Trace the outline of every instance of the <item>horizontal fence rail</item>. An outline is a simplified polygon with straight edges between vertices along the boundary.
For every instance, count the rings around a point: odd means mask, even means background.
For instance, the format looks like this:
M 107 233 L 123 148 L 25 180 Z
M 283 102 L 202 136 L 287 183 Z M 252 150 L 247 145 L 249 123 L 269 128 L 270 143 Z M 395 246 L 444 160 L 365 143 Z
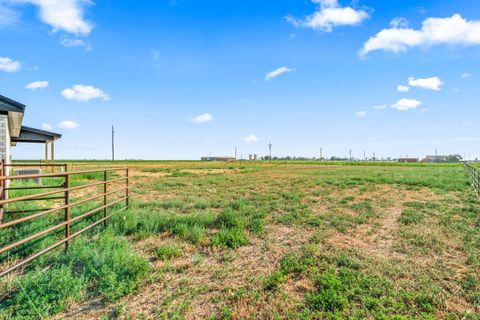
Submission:
M 465 163 L 465 168 L 471 184 L 473 188 L 477 195 L 478 196 L 480 197 L 480 168 L 472 166 L 471 164 L 467 163 Z
M 0 209 L 3 214 L 0 218 L 0 277 L 20 268 L 40 256 L 62 245 L 68 248 L 69 242 L 82 233 L 98 225 L 106 223 L 113 213 L 107 209 L 116 205 L 120 211 L 129 207 L 129 168 L 115 168 L 91 170 L 54 172 L 38 174 L 16 175 L 8 175 L 10 168 L 17 166 L 13 164 L 0 167 Z M 41 248 L 29 255 L 16 255 L 14 251 L 49 236 L 55 237 L 56 241 Z M 36 179 L 48 179 L 53 180 L 53 185 L 22 185 L 20 182 Z M 40 220 L 42 228 L 37 228 L 29 234 L 24 234 L 22 227 Z M 11 243 L 6 244 L 1 240 L 18 233 L 22 236 L 18 239 L 14 239 Z M 49 166 L 56 166 L 66 169 L 66 165 L 60 164 L 49 164 Z M 22 210 L 10 210 L 10 207 L 20 206 Z M 20 167 L 29 166 L 34 167 L 39 164 L 24 165 L 20 163 Z M 27 209 L 22 208 L 22 203 L 28 203 Z M 71 230 L 79 225 L 81 230 Z M 9 193 L 20 194 L 10 197 Z M 32 208 L 31 204 L 37 205 Z M 82 184 L 85 180 L 89 182 Z M 53 224 L 48 223 L 55 220 Z

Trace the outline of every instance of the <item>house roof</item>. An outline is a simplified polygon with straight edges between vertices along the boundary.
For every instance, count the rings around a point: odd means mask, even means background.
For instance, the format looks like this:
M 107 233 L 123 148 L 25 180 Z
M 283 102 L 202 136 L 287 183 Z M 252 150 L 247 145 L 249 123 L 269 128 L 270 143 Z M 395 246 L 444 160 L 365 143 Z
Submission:
M 16 101 L 1 95 L 0 96 L 0 111 L 9 112 L 15 112 L 24 113 L 26 106 Z
M 4 96 L 0 95 L 0 113 L 8 115 L 8 119 L 9 133 L 11 137 L 18 137 L 20 133 L 21 125 L 23 121 L 24 112 L 26 107 L 25 105 Z
M 12 137 L 12 143 L 22 142 L 35 143 L 42 143 L 51 142 L 56 140 L 62 137 L 62 135 L 57 133 L 47 131 L 29 127 L 23 125 L 21 128 L 19 137 Z

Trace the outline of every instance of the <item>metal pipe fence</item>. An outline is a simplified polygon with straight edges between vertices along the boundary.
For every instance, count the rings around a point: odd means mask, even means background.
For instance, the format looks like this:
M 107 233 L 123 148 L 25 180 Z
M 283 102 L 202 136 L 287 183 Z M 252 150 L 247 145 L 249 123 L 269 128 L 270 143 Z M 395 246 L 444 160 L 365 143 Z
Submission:
M 1 277 L 25 265 L 34 259 L 62 245 L 67 249 L 70 241 L 84 232 L 102 223 L 106 224 L 107 220 L 111 217 L 114 212 L 109 212 L 108 208 L 115 206 L 119 207 L 115 212 L 128 208 L 129 202 L 129 168 L 115 168 L 91 170 L 8 176 L 4 174 L 6 169 L 0 167 L 0 186 L 6 186 L 1 189 L 0 206 L 3 210 L 3 220 L 0 216 L 0 233 L 14 235 L 23 224 L 30 223 L 42 218 L 57 218 L 62 222 L 51 225 L 44 225 L 43 229 L 37 230 L 32 234 L 25 235 L 9 244 L 0 243 L 0 257 L 6 255 L 15 250 L 45 236 L 54 235 L 64 229 L 63 235 L 54 243 L 29 256 L 16 257 L 11 265 L 0 260 L 0 267 L 7 265 L 4 270 L 0 270 Z M 56 178 L 56 185 L 16 186 L 10 187 L 7 181 L 13 182 L 38 178 Z M 27 201 L 39 205 L 33 209 L 21 210 L 9 210 L 5 207 L 14 206 Z M 98 176 L 97 181 L 77 185 L 82 176 Z M 72 233 L 72 227 L 79 222 L 83 222 L 81 230 Z M 11 197 L 7 196 L 9 192 L 19 193 L 22 195 Z M 53 208 L 46 207 L 44 202 L 49 202 L 54 204 Z M 84 192 L 76 197 L 71 194 L 76 191 Z M 72 215 L 73 208 L 79 211 Z M 88 208 L 81 207 L 83 205 Z
M 465 168 L 470 181 L 470 183 L 476 194 L 480 197 L 480 168 L 472 166 L 471 164 L 467 163 L 465 163 Z

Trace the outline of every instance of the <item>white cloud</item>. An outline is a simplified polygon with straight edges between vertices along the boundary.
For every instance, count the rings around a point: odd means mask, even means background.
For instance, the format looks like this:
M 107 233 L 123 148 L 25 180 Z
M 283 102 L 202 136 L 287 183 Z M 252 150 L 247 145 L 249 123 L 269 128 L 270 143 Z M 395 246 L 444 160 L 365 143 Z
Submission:
M 95 88 L 93 86 L 78 84 L 70 88 L 64 89 L 61 93 L 65 98 L 69 100 L 84 101 L 88 101 L 94 99 L 98 99 L 106 101 L 112 100 L 111 99 L 108 94 L 104 93 L 101 89 Z
M 274 70 L 266 74 L 265 79 L 265 81 L 269 81 L 283 74 L 288 72 L 292 72 L 294 70 L 284 66 Z
M 45 130 L 49 131 L 53 129 L 53 126 L 47 123 L 42 123 L 41 127 L 44 131 Z
M 421 102 L 417 100 L 413 99 L 401 98 L 403 99 L 401 99 L 391 106 L 394 109 L 401 111 L 405 111 L 410 109 L 414 109 L 420 106 L 421 104 Z
M 69 120 L 64 120 L 58 124 L 58 127 L 62 129 L 74 129 L 80 126 L 79 125 L 79 124 L 73 121 Z
M 469 78 L 473 75 L 467 72 L 463 73 L 465 74 L 462 74 L 461 78 L 466 79 L 464 78 Z
M 72 34 L 85 36 L 89 34 L 93 28 L 93 26 L 90 22 L 85 20 L 84 15 L 84 9 L 86 5 L 91 5 L 94 3 L 89 0 L 6 0 L 12 3 L 29 3 L 38 7 L 40 11 L 39 16 L 42 21 L 52 27 L 54 32 L 61 30 Z
M 20 70 L 21 69 L 21 65 L 20 62 L 12 60 L 11 58 L 5 57 L 0 57 L 0 71 L 9 72 L 15 72 Z
M 213 119 L 214 119 L 212 115 L 208 113 L 203 113 L 193 118 L 192 121 L 196 123 L 205 123 L 213 121 Z
M 355 113 L 357 117 L 362 118 L 364 118 L 367 114 L 367 112 L 365 111 L 359 111 Z
M 375 105 L 374 108 L 376 110 L 383 110 L 387 108 L 388 107 L 385 103 L 384 105 Z
M 399 85 L 397 88 L 398 91 L 401 92 L 407 92 L 411 89 L 410 88 L 409 86 Z
M 244 141 L 248 143 L 250 143 L 257 142 L 259 139 L 256 135 L 252 134 L 249 135 L 243 138 Z
M 35 81 L 30 83 L 25 86 L 26 89 L 29 89 L 34 91 L 39 89 L 48 87 L 49 86 L 49 82 L 47 81 Z
M 480 44 L 480 21 L 476 20 L 466 20 L 460 14 L 456 14 L 451 17 L 441 18 L 429 18 L 423 21 L 422 28 L 418 30 L 410 28 L 400 27 L 395 27 L 381 30 L 380 32 L 373 36 L 365 43 L 363 48 L 360 52 L 361 55 L 365 55 L 373 51 L 380 50 L 395 52 L 406 52 L 409 48 L 416 47 L 428 47 L 445 44 L 452 45 L 474 46 Z
M 425 89 L 427 89 L 435 91 L 440 91 L 441 87 L 444 83 L 442 82 L 440 78 L 436 77 L 426 78 L 418 78 L 410 77 L 409 80 L 409 85 L 413 87 L 417 87 Z
M 325 32 L 331 32 L 335 26 L 351 26 L 360 24 L 361 22 L 369 17 L 368 13 L 363 10 L 357 10 L 351 7 L 342 7 L 339 5 L 337 0 L 310 0 L 314 3 L 319 4 L 318 10 L 314 13 L 302 19 L 298 19 L 291 16 L 287 16 L 286 19 L 295 26 L 315 29 L 324 31 Z

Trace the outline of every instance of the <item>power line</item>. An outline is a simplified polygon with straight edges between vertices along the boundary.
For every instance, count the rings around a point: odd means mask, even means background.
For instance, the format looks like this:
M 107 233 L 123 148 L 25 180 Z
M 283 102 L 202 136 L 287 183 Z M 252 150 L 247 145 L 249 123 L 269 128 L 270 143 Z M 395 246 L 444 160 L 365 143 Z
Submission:
M 115 160 L 115 134 L 114 127 L 112 124 L 111 140 L 112 146 L 111 144 L 112 154 L 112 162 L 116 161 Z
M 271 164 L 272 161 L 272 144 L 270 141 L 268 146 L 269 148 L 269 158 Z

